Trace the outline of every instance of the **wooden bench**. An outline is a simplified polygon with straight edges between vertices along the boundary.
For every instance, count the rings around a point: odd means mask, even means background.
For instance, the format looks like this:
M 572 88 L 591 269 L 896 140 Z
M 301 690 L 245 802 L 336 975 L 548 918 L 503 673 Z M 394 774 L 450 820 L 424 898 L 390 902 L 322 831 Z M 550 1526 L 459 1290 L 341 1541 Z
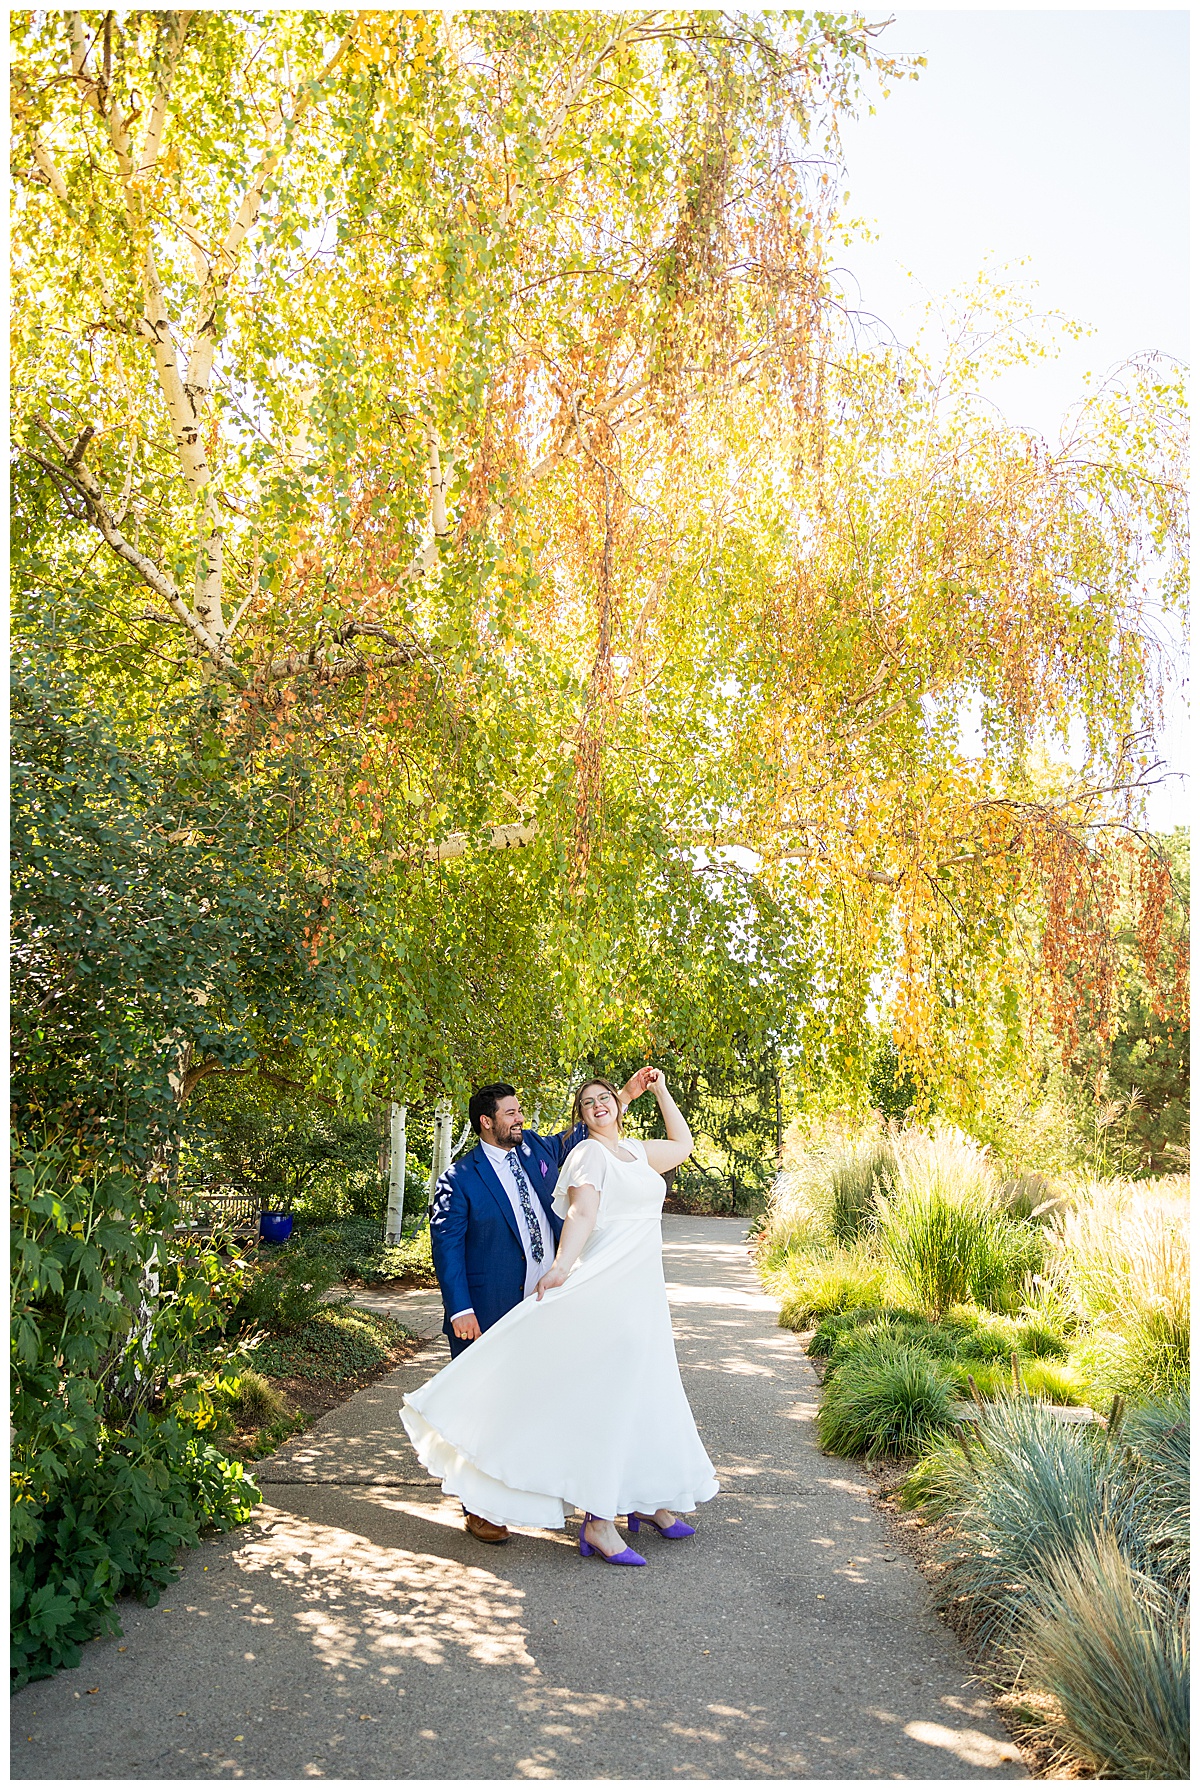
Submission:
M 180 1217 L 174 1227 L 175 1231 L 208 1236 L 218 1231 L 231 1233 L 236 1236 L 257 1239 L 262 1208 L 261 1196 L 238 1189 L 193 1185 L 179 1189 Z

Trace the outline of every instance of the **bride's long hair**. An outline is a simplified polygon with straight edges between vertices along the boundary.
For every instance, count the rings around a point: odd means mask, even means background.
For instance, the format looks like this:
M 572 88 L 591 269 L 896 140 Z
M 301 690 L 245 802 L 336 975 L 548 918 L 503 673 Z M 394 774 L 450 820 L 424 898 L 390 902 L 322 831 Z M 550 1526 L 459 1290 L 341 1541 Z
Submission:
M 582 1099 L 585 1092 L 593 1086 L 603 1087 L 613 1096 L 617 1111 L 617 1131 L 623 1134 L 624 1126 L 624 1118 L 619 1090 L 604 1076 L 591 1076 L 583 1083 L 575 1095 L 572 1110 L 572 1128 L 584 1122 L 581 1107 Z

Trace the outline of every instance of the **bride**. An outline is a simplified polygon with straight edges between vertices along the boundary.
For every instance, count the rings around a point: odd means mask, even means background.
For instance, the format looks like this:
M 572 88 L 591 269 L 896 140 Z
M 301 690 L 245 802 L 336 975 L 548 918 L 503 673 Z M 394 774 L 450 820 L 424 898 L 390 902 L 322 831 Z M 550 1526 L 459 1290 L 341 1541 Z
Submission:
M 659 1070 L 649 1084 L 665 1121 L 666 1140 L 625 1138 L 619 1096 L 610 1081 L 593 1077 L 577 1092 L 573 1116 L 589 1133 L 565 1158 L 556 1188 L 553 1210 L 565 1220 L 556 1256 L 531 1297 L 507 1313 L 423 1387 L 406 1398 L 400 1415 L 422 1465 L 470 1510 L 502 1525 L 563 1528 L 567 1504 L 585 1512 L 579 1550 L 616 1564 L 645 1565 L 618 1533 L 614 1521 L 624 1513 L 634 1534 L 645 1523 L 670 1540 L 695 1534 L 675 1515 L 717 1495 L 718 1483 L 695 1426 L 678 1370 L 662 1266 L 660 1217 L 666 1187 L 661 1175 L 689 1157 L 694 1140 Z

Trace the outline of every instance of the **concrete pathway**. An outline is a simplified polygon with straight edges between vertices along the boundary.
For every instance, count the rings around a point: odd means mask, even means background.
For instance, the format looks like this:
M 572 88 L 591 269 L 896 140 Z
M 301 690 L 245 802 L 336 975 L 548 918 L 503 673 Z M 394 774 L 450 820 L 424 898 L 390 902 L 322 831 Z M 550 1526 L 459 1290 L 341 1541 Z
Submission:
M 869 1482 L 851 1465 L 821 1456 L 814 1435 L 816 1380 L 794 1337 L 776 1326 L 776 1304 L 761 1291 L 734 1220 L 666 1218 L 666 1262 L 683 1376 L 723 1489 L 701 1512 L 694 1542 L 647 1540 L 648 1570 L 617 1570 L 576 1554 L 574 1533 L 521 1532 L 505 1548 L 486 1548 L 463 1534 L 460 1513 L 420 1471 L 397 1419 L 398 1400 L 446 1359 L 440 1337 L 386 1380 L 358 1394 L 257 1469 L 266 1502 L 250 1526 L 197 1548 L 157 1609 L 123 1603 L 124 1637 L 90 1643 L 80 1666 L 13 1699 L 14 1778 L 991 1779 L 1026 1775 L 952 1636 L 936 1619 L 925 1583 L 869 1503 Z

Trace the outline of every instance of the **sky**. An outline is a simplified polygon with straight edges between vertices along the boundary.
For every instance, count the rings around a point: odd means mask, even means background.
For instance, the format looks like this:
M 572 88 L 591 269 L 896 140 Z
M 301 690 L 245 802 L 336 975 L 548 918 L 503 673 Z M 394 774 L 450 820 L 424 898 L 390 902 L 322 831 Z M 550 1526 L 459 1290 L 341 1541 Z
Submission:
M 1007 374 L 988 391 L 1010 421 L 1055 439 L 1063 413 L 1082 393 L 1084 372 L 1100 375 L 1135 353 L 1155 350 L 1187 360 L 1189 312 L 1189 16 L 1183 10 L 865 10 L 871 20 L 895 19 L 878 41 L 888 52 L 923 54 L 928 61 L 917 82 L 901 81 L 841 129 L 851 214 L 864 218 L 877 238 L 838 251 L 848 295 L 906 340 L 926 299 L 973 280 L 983 265 L 1027 262 L 1018 277 L 1037 282 L 1036 305 L 1091 326 L 1092 334 L 1064 346 L 1059 356 Z M 1176 772 L 1188 762 L 1187 692 L 1180 641 L 1161 753 Z M 1173 777 L 1150 798 L 1150 822 L 1164 829 L 1188 820 L 1188 783 Z

